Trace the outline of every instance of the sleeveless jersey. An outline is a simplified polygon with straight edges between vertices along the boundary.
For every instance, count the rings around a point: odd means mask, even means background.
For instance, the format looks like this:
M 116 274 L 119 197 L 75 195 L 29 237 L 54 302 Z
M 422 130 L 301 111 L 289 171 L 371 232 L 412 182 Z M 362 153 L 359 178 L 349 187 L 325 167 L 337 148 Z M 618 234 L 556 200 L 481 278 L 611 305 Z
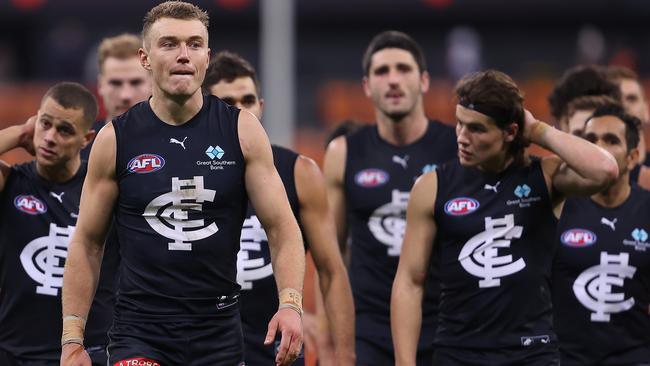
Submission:
M 279 299 L 277 286 L 273 274 L 267 236 L 251 204 L 249 203 L 241 234 L 240 250 L 237 256 L 237 281 L 241 287 L 241 307 L 240 312 L 245 330 L 266 334 L 269 321 L 276 312 Z M 275 166 L 283 182 L 289 201 L 290 205 L 295 217 L 299 219 L 299 203 L 295 183 L 294 169 L 298 154 L 288 149 L 274 145 L 272 147 Z
M 416 179 L 425 172 L 434 170 L 436 166 L 456 156 L 456 136 L 453 128 L 434 121 L 429 121 L 426 134 L 412 144 L 401 146 L 392 145 L 381 138 L 377 126 L 365 126 L 347 137 L 347 155 L 344 182 L 346 206 L 346 217 L 349 234 L 350 254 L 349 274 L 356 310 L 356 334 L 363 337 L 377 337 L 390 338 L 390 299 L 392 286 L 400 255 L 406 224 L 405 216 L 409 193 Z M 427 281 L 426 302 L 421 341 L 425 344 L 431 344 L 435 330 L 435 314 L 437 310 L 437 278 L 434 270 Z
M 440 284 L 439 323 L 436 344 L 443 346 L 479 349 L 515 348 L 554 343 L 556 339 L 552 327 L 550 280 L 556 223 L 539 159 L 533 160 L 529 166 L 511 164 L 506 170 L 497 174 L 484 173 L 475 168 L 465 168 L 457 161 L 451 162 L 438 169 L 438 189 L 434 212 L 437 229 L 435 244 L 440 253 Z
M 25 359 L 56 360 L 60 358 L 60 339 L 62 331 L 61 291 L 64 268 L 69 242 L 75 229 L 78 214 L 81 191 L 87 168 L 83 161 L 74 177 L 63 183 L 50 182 L 37 174 L 35 161 L 13 167 L 0 198 L 0 348 L 18 358 Z M 108 342 L 107 331 L 111 324 L 114 299 L 114 280 L 118 264 L 117 252 L 106 246 L 97 293 L 90 311 L 86 328 L 85 343 L 87 347 L 105 346 Z
M 560 243 L 554 264 L 553 281 L 554 321 L 559 340 L 563 365 L 603 365 L 636 364 L 650 361 L 650 316 L 648 312 L 650 287 L 650 193 L 633 186 L 630 196 L 623 204 L 614 208 L 602 207 L 588 197 L 569 198 L 565 203 L 557 231 Z
M 155 115 L 147 101 L 138 104 L 112 122 L 115 128 L 117 146 L 116 167 L 119 196 L 114 210 L 116 227 L 122 261 L 116 310 L 117 319 L 157 321 L 167 321 L 170 316 L 182 319 L 193 319 L 205 317 L 219 317 L 223 310 L 234 305 L 239 287 L 236 281 L 236 258 L 239 247 L 239 239 L 247 202 L 244 178 L 245 162 L 239 143 L 237 126 L 239 110 L 229 106 L 212 96 L 204 96 L 202 109 L 187 122 L 179 126 L 167 125 Z

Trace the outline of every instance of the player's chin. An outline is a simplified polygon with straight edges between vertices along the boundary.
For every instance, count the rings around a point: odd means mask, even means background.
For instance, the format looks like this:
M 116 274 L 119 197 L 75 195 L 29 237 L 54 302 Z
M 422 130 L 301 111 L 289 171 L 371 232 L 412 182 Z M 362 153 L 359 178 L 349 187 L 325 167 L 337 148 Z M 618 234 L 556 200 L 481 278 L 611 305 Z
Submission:
M 472 167 L 477 165 L 477 162 L 472 159 L 467 158 L 460 156 L 458 158 L 461 165 L 461 166 L 468 167 Z

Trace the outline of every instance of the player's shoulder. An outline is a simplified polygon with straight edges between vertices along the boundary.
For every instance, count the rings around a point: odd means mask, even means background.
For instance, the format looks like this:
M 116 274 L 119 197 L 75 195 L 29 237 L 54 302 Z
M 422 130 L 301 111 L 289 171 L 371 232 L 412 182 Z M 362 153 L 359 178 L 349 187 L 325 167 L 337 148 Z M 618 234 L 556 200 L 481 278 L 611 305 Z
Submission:
M 431 131 L 432 130 L 447 134 L 454 134 L 455 136 L 455 128 L 452 124 L 446 123 L 436 119 L 428 119 L 428 127 Z
M 29 179 L 35 178 L 37 175 L 36 165 L 36 161 L 32 160 L 24 163 L 16 164 L 11 167 L 11 175 L 15 177 L 23 177 Z
M 299 154 L 293 150 L 286 147 L 275 144 L 272 144 L 271 146 L 274 156 L 288 157 L 292 157 L 294 158 L 298 156 Z
M 631 197 L 634 201 L 639 203 L 650 211 L 650 191 L 640 187 L 636 184 L 631 184 Z

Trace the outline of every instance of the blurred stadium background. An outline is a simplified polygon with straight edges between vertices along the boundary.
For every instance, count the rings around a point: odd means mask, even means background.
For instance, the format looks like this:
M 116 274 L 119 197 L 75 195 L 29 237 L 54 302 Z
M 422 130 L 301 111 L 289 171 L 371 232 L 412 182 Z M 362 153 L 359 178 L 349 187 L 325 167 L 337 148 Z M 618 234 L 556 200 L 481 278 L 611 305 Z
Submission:
M 262 81 L 262 95 L 267 101 L 265 123 L 273 141 L 287 144 L 320 162 L 323 156 L 325 135 L 337 124 L 346 119 L 373 122 L 373 111 L 361 88 L 361 57 L 372 36 L 385 29 L 402 30 L 412 35 L 424 48 L 433 83 L 424 103 L 428 116 L 453 124 L 452 87 L 462 74 L 485 68 L 495 68 L 511 74 L 525 91 L 527 107 L 540 118 L 553 123 L 545 100 L 553 84 L 565 69 L 579 63 L 616 64 L 630 67 L 641 75 L 648 91 L 650 66 L 650 2 L 633 0 L 264 0 L 192 0 L 210 13 L 210 45 L 213 53 L 225 49 L 240 53 L 257 67 Z M 141 31 L 141 20 L 146 11 L 160 1 L 140 0 L 0 0 L 0 128 L 23 122 L 37 110 L 43 92 L 57 80 L 80 81 L 95 90 L 97 70 L 96 49 L 102 37 Z M 20 150 L 0 157 L 11 162 L 29 159 L 28 155 Z M 281 29 L 274 35 L 267 34 L 279 25 Z

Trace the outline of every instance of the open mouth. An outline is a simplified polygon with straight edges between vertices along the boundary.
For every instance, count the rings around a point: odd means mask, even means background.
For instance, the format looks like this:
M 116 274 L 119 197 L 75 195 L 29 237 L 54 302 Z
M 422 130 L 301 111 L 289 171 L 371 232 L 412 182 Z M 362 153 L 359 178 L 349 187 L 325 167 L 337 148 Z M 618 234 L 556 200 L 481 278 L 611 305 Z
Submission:
M 173 70 L 171 73 L 171 75 L 176 76 L 193 76 L 194 74 L 195 73 L 191 70 Z

